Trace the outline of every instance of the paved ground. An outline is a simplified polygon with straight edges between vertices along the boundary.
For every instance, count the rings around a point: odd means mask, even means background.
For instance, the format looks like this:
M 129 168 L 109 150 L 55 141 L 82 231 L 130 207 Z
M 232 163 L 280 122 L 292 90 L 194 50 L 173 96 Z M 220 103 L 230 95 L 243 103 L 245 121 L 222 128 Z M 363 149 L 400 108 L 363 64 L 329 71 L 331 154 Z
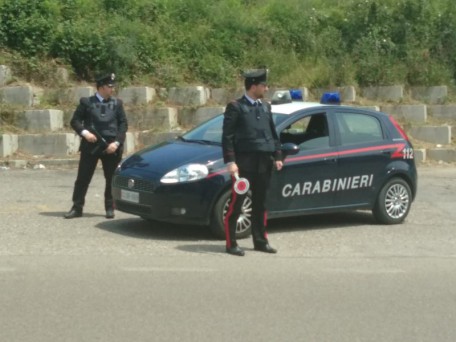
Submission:
M 243 341 L 269 340 L 274 341 L 456 341 L 454 322 L 456 315 L 456 238 L 454 233 L 456 216 L 456 166 L 426 166 L 419 168 L 419 192 L 406 223 L 395 226 L 376 225 L 368 212 L 305 217 L 271 221 L 269 232 L 272 244 L 279 249 L 278 255 L 267 255 L 253 251 L 250 240 L 241 241 L 247 252 L 244 259 L 224 254 L 224 242 L 213 239 L 206 228 L 153 224 L 120 212 L 113 221 L 104 219 L 102 174 L 97 172 L 87 198 L 86 214 L 82 219 L 65 220 L 61 217 L 68 209 L 76 170 L 0 170 L 0 341 L 231 341 L 235 339 Z

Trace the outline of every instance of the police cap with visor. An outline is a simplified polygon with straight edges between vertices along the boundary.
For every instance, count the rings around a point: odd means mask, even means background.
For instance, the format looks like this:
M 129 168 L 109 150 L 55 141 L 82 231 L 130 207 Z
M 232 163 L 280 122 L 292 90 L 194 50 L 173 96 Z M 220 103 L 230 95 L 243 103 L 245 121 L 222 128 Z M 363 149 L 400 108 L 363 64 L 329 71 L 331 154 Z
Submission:
M 244 71 L 242 75 L 244 76 L 245 80 L 245 84 L 246 86 L 251 85 L 256 85 L 260 84 L 267 85 L 268 68 L 259 68 L 257 69 L 252 69 Z
M 96 79 L 96 85 L 97 87 L 101 87 L 106 85 L 110 87 L 114 87 L 115 85 L 115 75 L 114 73 L 110 73 L 101 76 Z

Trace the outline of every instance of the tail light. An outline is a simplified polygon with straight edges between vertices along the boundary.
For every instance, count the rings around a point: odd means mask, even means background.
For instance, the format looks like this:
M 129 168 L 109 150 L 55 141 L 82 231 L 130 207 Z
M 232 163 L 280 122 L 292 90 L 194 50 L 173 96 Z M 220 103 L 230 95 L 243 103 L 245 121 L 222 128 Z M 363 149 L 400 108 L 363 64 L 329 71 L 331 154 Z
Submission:
M 393 117 L 392 115 L 389 115 L 389 118 L 392 123 L 400 134 L 405 140 L 409 141 L 409 139 L 407 135 L 400 125 L 398 123 Z

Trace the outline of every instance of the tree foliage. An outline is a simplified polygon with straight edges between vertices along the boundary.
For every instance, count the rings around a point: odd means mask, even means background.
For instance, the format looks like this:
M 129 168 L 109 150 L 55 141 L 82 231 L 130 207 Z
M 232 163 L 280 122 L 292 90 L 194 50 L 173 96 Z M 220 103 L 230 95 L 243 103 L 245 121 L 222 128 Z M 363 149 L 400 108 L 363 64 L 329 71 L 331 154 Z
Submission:
M 80 79 L 92 80 L 97 73 L 113 70 L 126 81 L 147 80 L 161 86 L 182 83 L 203 83 L 213 86 L 223 86 L 234 82 L 242 69 L 266 64 L 271 70 L 272 84 L 319 86 L 357 84 L 361 86 L 397 84 L 413 85 L 452 84 L 456 76 L 456 11 L 452 0 L 262 0 L 100 0 L 0 0 L 0 49 L 9 49 L 31 59 L 55 59 L 69 65 Z

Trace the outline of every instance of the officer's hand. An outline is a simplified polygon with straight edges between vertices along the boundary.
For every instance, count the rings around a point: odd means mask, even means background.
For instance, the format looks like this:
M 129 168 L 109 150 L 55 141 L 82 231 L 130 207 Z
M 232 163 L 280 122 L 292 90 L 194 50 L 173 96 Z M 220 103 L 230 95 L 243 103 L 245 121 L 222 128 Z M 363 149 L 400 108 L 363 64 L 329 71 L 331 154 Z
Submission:
M 111 154 L 115 153 L 118 148 L 118 145 L 114 142 L 113 142 L 109 144 L 106 150 L 105 150 L 107 154 Z
M 230 163 L 229 165 L 228 163 L 227 169 L 230 174 L 233 175 L 238 172 L 238 167 L 236 163 Z
M 281 170 L 283 166 L 283 162 L 281 161 L 277 161 L 275 162 L 276 166 L 276 168 L 279 172 Z
M 97 140 L 96 136 L 93 134 L 89 132 L 86 132 L 84 135 L 84 137 L 87 141 L 91 143 L 95 143 Z

